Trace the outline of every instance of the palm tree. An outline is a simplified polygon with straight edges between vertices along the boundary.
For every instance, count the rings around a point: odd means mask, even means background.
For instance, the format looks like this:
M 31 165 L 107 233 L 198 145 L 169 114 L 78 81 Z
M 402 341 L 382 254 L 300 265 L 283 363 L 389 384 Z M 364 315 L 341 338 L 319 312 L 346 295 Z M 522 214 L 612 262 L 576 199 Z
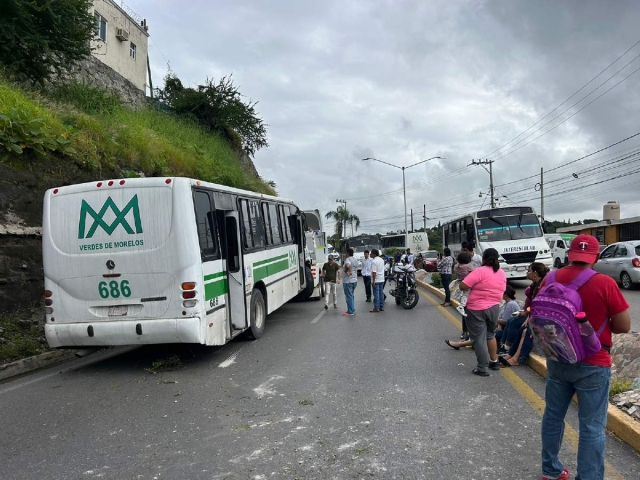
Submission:
M 357 216 L 350 214 L 348 210 L 341 206 L 338 206 L 336 210 L 328 212 L 325 216 L 326 219 L 330 219 L 336 222 L 335 229 L 335 234 L 338 240 L 342 239 L 347 223 L 351 221 L 351 217 L 354 217 L 352 221 L 357 222 L 356 229 L 359 225 L 359 220 Z
M 360 225 L 360 221 L 358 216 L 354 214 L 349 214 L 347 220 L 351 225 L 352 235 L 353 237 L 354 231 L 353 233 L 354 222 L 355 224 L 355 230 L 357 231 Z

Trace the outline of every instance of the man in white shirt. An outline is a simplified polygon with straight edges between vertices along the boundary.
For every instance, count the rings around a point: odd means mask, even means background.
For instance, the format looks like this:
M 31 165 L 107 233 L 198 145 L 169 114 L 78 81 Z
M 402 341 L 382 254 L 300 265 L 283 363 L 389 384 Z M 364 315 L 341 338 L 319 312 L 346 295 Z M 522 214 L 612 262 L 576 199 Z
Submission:
M 371 279 L 372 271 L 372 265 L 374 259 L 370 258 L 369 251 L 365 249 L 364 254 L 364 259 L 362 262 L 361 273 L 363 280 L 365 288 L 366 302 L 371 302 L 371 295 L 372 277 Z
M 371 254 L 373 258 L 371 273 L 371 276 L 374 287 L 373 291 L 374 301 L 374 308 L 369 312 L 374 313 L 384 311 L 384 297 L 385 265 L 383 259 L 380 257 L 377 249 L 372 249 Z
M 414 259 L 415 258 L 413 254 L 411 252 L 410 248 L 407 248 L 406 252 L 407 264 L 408 265 L 413 265 Z

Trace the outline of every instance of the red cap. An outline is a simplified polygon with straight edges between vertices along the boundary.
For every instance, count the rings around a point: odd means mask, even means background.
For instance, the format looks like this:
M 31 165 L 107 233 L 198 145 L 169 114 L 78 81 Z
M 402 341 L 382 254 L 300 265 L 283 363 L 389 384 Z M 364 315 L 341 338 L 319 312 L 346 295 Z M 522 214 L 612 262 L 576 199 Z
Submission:
M 575 237 L 571 242 L 568 253 L 569 262 L 584 262 L 590 264 L 596 263 L 599 253 L 599 242 L 595 237 L 586 234 L 582 234 Z

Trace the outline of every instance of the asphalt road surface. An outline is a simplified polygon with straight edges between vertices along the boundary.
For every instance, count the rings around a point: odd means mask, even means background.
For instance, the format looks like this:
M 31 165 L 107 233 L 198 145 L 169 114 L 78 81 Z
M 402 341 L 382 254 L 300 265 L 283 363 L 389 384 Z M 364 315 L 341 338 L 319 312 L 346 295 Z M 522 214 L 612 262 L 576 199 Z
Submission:
M 485 379 L 471 374 L 475 357 L 470 349 L 455 351 L 445 345 L 444 339 L 458 336 L 454 309 L 443 309 L 435 298 L 423 293 L 416 308 L 407 312 L 389 301 L 383 313 L 367 313 L 372 304 L 365 303 L 362 283 L 357 288 L 357 315 L 343 318 L 344 301 L 340 297 L 340 309 L 324 311 L 320 302 L 290 303 L 268 318 L 266 333 L 259 341 L 235 340 L 223 347 L 161 346 L 113 350 L 97 354 L 0 385 L 0 479 L 410 479 L 540 479 L 540 413 L 543 406 L 544 380 L 527 367 L 504 369 Z M 609 435 L 607 446 L 607 479 L 640 479 L 640 459 L 628 446 Z M 575 473 L 577 413 L 571 406 L 562 457 L 568 469 Z M 180 358 L 174 369 L 154 374 L 147 371 L 155 361 Z

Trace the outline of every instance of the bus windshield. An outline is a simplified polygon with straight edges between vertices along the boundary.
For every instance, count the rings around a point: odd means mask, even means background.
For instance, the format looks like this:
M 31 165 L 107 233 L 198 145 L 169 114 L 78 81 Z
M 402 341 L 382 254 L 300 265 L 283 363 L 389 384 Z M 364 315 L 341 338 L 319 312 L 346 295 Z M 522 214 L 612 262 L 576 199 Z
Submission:
M 535 214 L 525 214 L 524 215 L 502 216 L 491 216 L 487 218 L 481 218 L 477 220 L 478 241 L 489 242 L 524 239 L 542 237 L 542 230 Z

